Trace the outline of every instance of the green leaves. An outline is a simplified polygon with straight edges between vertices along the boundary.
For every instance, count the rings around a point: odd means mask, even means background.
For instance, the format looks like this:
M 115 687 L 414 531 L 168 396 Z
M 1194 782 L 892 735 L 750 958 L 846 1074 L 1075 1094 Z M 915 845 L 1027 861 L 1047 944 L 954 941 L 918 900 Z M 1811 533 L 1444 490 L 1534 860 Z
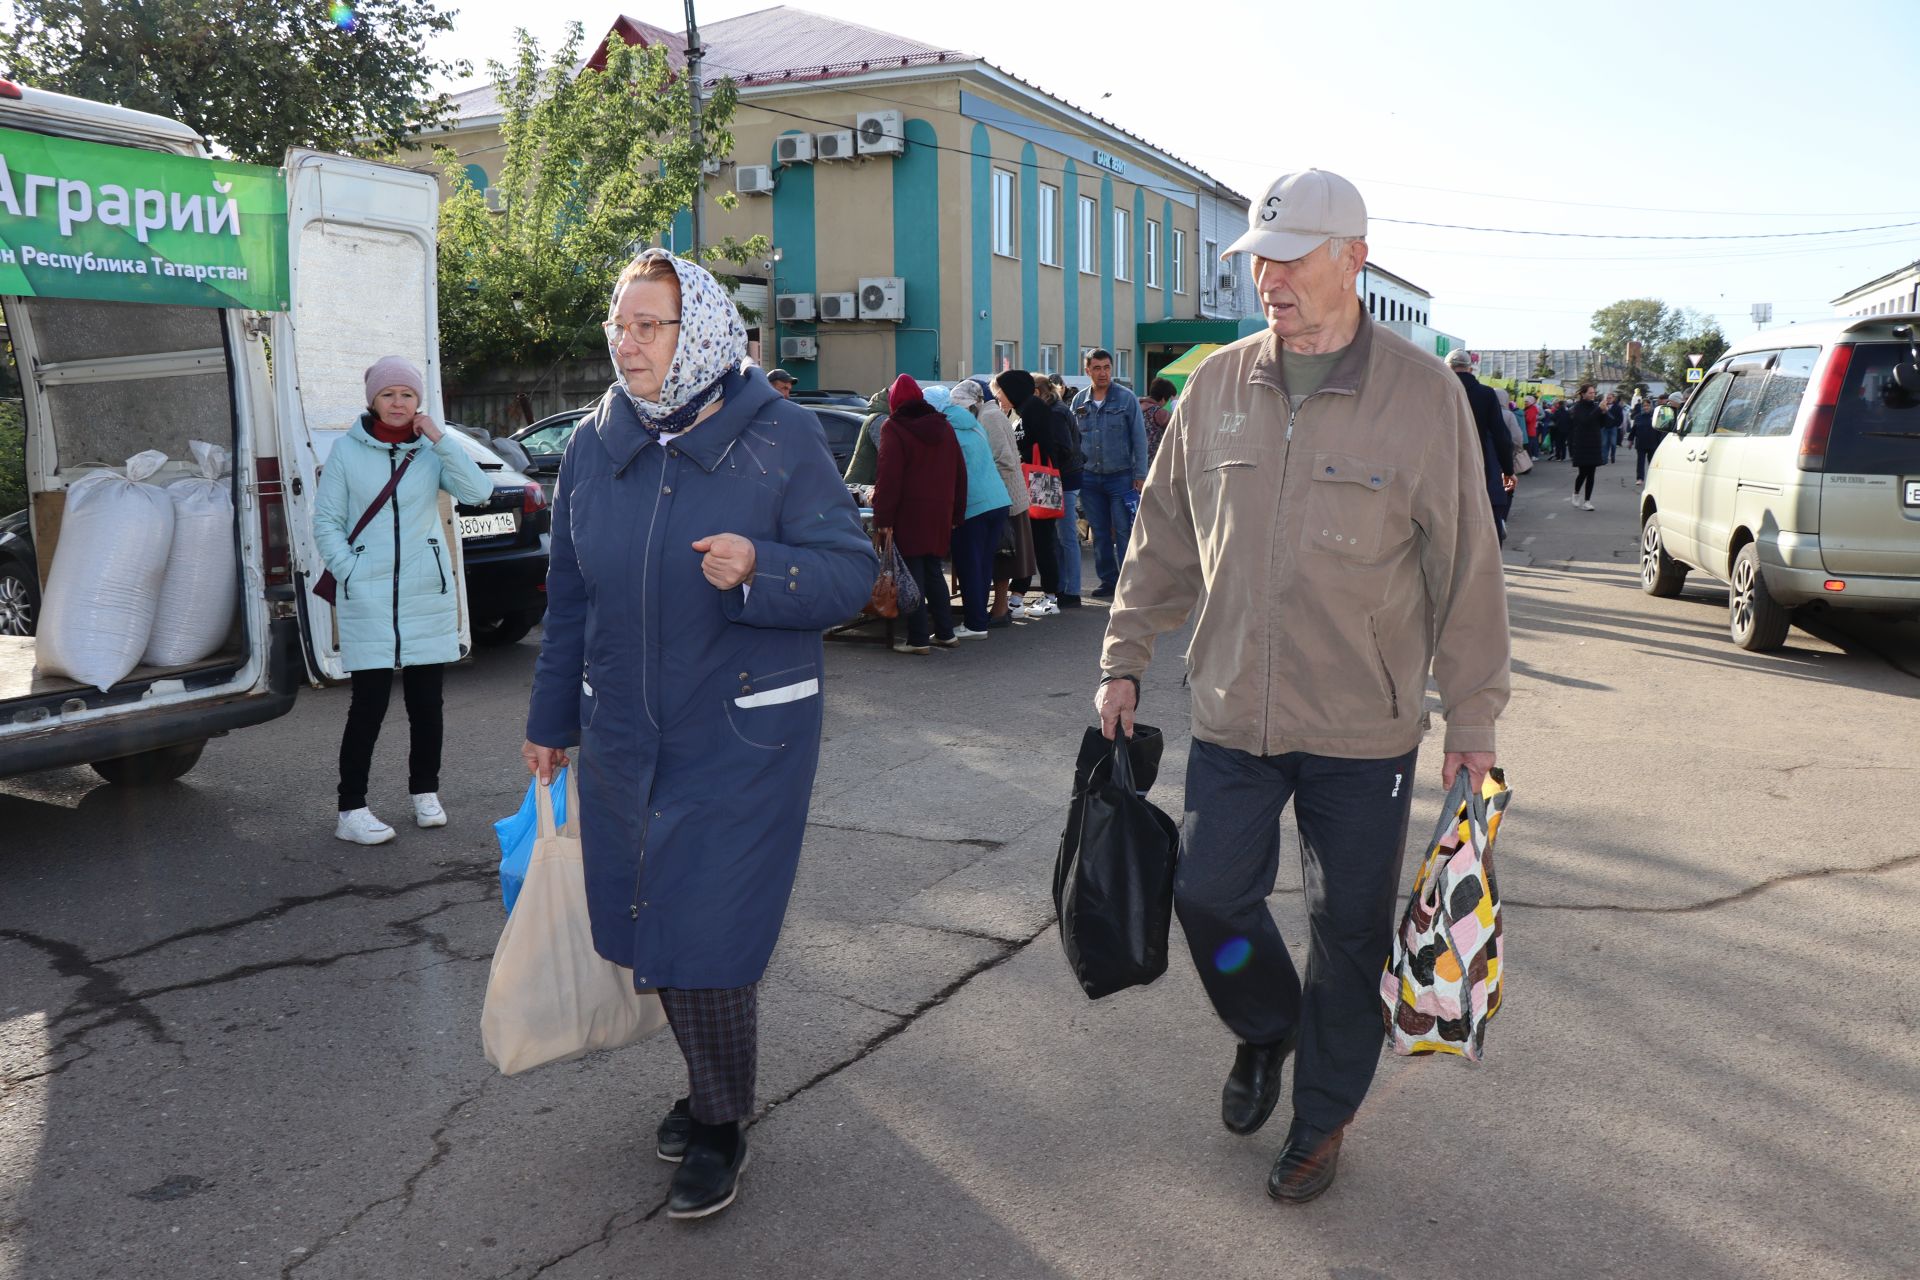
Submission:
M 423 129 L 439 126 L 451 110 L 446 94 L 423 96 L 427 82 L 466 75 L 467 64 L 435 61 L 422 52 L 433 35 L 452 28 L 453 12 L 442 12 L 432 0 L 358 0 L 350 26 L 335 22 L 329 3 L 311 0 L 285 5 L 204 0 L 16 0 L 13 25 L 0 39 L 13 75 L 31 85 L 168 116 L 193 127 L 240 160 L 278 165 L 289 147 L 301 146 L 372 157 L 390 154 Z
M 694 148 L 690 83 L 669 65 L 664 49 L 629 47 L 617 39 L 609 42 L 605 71 L 582 70 L 582 28 L 573 23 L 562 47 L 547 61 L 530 34 L 520 31 L 512 61 L 490 65 L 500 97 L 505 151 L 496 190 L 505 208 L 493 213 L 468 180 L 462 159 L 444 150 L 436 154 L 456 192 L 442 207 L 440 233 L 440 330 L 444 366 L 455 380 L 501 365 L 537 365 L 605 354 L 600 325 L 617 274 L 645 244 L 658 239 L 700 188 L 702 159 L 729 154 L 735 94 L 730 81 L 715 87 L 702 106 L 703 146 Z M 728 243 L 704 256 L 740 261 L 759 246 Z

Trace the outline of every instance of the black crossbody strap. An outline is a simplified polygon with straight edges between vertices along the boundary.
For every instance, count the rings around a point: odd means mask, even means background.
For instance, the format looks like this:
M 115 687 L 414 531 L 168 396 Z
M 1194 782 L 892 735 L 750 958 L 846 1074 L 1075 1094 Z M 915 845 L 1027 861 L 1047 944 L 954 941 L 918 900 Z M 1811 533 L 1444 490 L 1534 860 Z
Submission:
M 378 511 L 393 495 L 401 479 L 420 450 L 417 449 L 410 453 L 394 472 L 387 483 L 368 507 L 348 535 L 347 541 L 349 545 L 357 539 Z

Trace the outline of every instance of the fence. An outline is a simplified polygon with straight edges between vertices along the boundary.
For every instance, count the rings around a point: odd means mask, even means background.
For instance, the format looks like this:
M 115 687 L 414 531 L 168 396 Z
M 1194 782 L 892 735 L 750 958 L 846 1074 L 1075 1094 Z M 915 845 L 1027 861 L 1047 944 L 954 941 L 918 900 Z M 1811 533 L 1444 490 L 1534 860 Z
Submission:
M 448 420 L 470 427 L 481 427 L 496 435 L 508 434 L 552 414 L 590 404 L 606 391 L 612 380 L 612 371 L 606 360 L 562 362 L 549 366 L 504 368 L 443 389 Z

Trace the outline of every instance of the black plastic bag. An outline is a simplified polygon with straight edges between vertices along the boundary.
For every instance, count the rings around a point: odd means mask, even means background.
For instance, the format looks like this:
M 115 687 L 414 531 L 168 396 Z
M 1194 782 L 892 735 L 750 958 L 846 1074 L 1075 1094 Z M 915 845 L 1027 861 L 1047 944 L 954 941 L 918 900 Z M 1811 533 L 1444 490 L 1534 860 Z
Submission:
M 1132 742 L 1119 735 L 1110 744 L 1093 728 L 1083 746 L 1069 817 L 1056 860 L 1054 887 L 1063 949 L 1071 969 L 1090 998 L 1098 999 L 1129 987 L 1149 984 L 1166 971 L 1175 873 L 1179 851 L 1179 830 L 1175 820 L 1142 797 L 1136 770 L 1144 763 L 1149 784 L 1157 771 L 1162 743 L 1157 729 L 1137 724 Z M 1098 752 L 1088 765 L 1089 747 Z

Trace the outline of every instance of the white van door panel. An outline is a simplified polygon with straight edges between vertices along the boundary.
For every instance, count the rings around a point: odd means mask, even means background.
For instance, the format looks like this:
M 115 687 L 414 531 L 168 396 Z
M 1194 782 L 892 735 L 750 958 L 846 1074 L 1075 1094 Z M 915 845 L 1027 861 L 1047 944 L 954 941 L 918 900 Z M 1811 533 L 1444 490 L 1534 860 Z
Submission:
M 436 249 L 439 191 L 433 175 L 298 149 L 287 157 L 291 310 L 273 318 L 272 348 L 291 541 L 303 586 L 302 608 L 310 671 L 318 678 L 345 679 L 331 606 L 311 593 L 325 567 L 312 533 L 312 505 L 329 435 L 345 431 L 365 408 L 363 371 L 380 357 L 398 353 L 425 372 L 425 414 L 444 424 L 437 327 Z M 459 640 L 463 656 L 472 647 L 459 539 L 449 538 L 459 610 Z

